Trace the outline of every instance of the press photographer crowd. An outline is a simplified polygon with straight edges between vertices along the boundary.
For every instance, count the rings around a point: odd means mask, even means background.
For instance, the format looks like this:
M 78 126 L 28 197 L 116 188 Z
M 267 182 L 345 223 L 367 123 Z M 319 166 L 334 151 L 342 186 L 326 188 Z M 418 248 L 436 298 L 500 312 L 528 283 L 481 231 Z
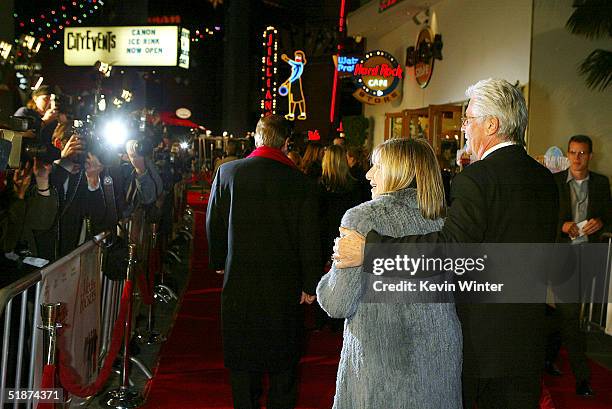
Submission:
M 42 85 L 32 91 L 31 99 L 14 113 L 9 124 L 3 124 L 0 157 L 1 176 L 2 202 L 1 224 L 2 268 L 6 272 L 1 278 L 3 285 L 24 274 L 23 263 L 38 267 L 61 258 L 85 241 L 104 230 L 112 230 L 119 220 L 127 218 L 138 207 L 146 207 L 149 217 L 157 219 L 162 231 L 168 231 L 166 225 L 173 222 L 170 205 L 173 201 L 173 186 L 191 166 L 188 152 L 172 142 L 157 115 L 147 115 L 147 109 L 123 116 L 121 111 L 94 116 L 88 114 L 77 119 L 74 112 L 81 108 L 74 99 L 57 93 L 51 86 Z

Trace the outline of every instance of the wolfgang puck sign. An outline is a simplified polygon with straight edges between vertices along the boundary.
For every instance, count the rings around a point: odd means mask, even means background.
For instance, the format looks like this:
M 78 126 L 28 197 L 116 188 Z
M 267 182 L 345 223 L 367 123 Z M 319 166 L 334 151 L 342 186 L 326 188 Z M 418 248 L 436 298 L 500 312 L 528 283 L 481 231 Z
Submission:
M 353 75 L 358 88 L 352 95 L 361 102 L 373 105 L 391 102 L 400 96 L 399 86 L 404 73 L 397 60 L 391 55 L 385 51 L 379 50 L 367 52 L 364 58 L 357 63 L 353 71 Z

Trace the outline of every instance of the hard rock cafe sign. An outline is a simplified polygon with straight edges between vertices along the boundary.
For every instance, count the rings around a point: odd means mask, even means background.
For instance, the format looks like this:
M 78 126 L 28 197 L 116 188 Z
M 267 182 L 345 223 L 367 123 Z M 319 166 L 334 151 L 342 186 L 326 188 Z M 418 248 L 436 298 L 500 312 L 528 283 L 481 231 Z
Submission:
M 401 95 L 399 87 L 404 74 L 403 70 L 396 59 L 386 51 L 376 50 L 367 53 L 355 66 L 353 73 L 358 88 L 352 95 L 361 102 L 373 105 L 391 102 L 396 99 Z
M 430 28 L 422 29 L 417 37 L 416 50 L 420 58 L 416 58 L 415 71 L 415 77 L 416 81 L 421 88 L 425 88 L 428 84 L 432 76 L 435 58 L 433 56 L 431 52 L 427 52 L 426 50 L 430 50 L 433 43 L 433 36 Z

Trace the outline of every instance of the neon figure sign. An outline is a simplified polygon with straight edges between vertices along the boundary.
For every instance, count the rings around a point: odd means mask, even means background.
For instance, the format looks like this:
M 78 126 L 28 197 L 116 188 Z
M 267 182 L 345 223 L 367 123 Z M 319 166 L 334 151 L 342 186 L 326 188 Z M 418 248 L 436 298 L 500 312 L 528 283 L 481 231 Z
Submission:
M 278 52 L 277 30 L 269 25 L 263 33 L 263 39 L 264 55 L 262 58 L 262 96 L 260 105 L 262 110 L 261 117 L 276 113 L 276 103 L 277 85 L 276 78 L 277 66 L 276 68 Z
M 306 108 L 306 104 L 303 91 L 301 78 L 306 62 L 306 58 L 304 52 L 300 50 L 296 50 L 294 53 L 294 59 L 290 59 L 287 55 L 282 54 L 281 58 L 291 66 L 291 73 L 289 78 L 280 85 L 279 90 L 279 94 L 282 96 L 288 96 L 289 104 L 289 113 L 285 117 L 287 120 L 295 120 L 295 110 L 297 106 L 300 112 L 297 119 L 304 120 L 307 118 Z

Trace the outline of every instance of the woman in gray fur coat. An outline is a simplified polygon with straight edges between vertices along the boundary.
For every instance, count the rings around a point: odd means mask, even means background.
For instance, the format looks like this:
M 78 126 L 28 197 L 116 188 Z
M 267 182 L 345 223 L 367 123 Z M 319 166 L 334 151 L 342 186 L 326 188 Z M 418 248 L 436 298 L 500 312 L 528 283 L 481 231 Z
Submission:
M 318 301 L 324 310 L 333 318 L 346 318 L 345 322 L 343 346 L 338 370 L 334 409 L 462 409 L 461 387 L 462 335 L 454 304 L 440 303 L 421 304 L 362 303 L 366 279 L 361 267 L 342 269 L 335 268 L 335 262 L 331 269 L 320 281 L 317 288 Z M 445 207 L 443 187 L 439 168 L 432 148 L 425 140 L 391 139 L 375 148 L 372 158 L 373 166 L 366 176 L 372 186 L 372 200 L 346 211 L 340 226 L 366 234 L 371 230 L 394 237 L 416 234 L 424 234 L 439 230 L 443 224 L 442 218 Z

